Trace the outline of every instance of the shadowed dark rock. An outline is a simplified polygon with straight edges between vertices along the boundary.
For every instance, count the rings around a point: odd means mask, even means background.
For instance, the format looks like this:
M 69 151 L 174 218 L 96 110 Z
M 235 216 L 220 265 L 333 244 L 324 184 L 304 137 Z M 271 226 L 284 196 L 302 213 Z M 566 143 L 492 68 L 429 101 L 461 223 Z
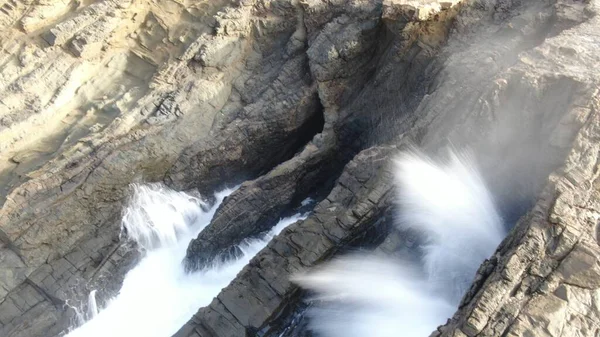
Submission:
M 376 147 L 362 151 L 348 164 L 329 195 L 315 207 L 313 213 L 305 220 L 291 225 L 269 243 L 248 265 L 229 286 L 225 288 L 209 307 L 200 310 L 191 321 L 174 336 L 240 336 L 253 335 L 258 332 L 267 333 L 269 329 L 267 324 L 290 306 L 294 305 L 299 289 L 289 280 L 293 274 L 305 270 L 330 256 L 343 247 L 347 246 L 365 234 L 371 232 L 365 241 L 373 240 L 372 230 L 381 227 L 378 232 L 386 232 L 382 221 L 392 204 L 392 174 L 388 169 L 389 157 L 396 149 L 391 147 Z
M 99 289 L 99 301 L 116 293 L 124 275 L 140 255 L 133 246 L 120 240 L 119 216 L 131 181 L 163 181 L 177 189 L 198 188 L 206 197 L 220 187 L 247 181 L 221 205 L 210 225 L 189 245 L 187 261 L 193 269 L 238 255 L 237 246 L 245 238 L 260 235 L 310 195 L 323 197 L 307 220 L 294 224 L 274 239 L 207 308 L 201 309 L 177 336 L 278 336 L 282 326 L 297 310 L 302 293 L 288 278 L 352 246 L 383 240 L 390 220 L 391 182 L 386 163 L 394 149 L 380 144 L 413 144 L 432 154 L 449 144 L 469 146 L 509 225 L 526 213 L 495 255 L 483 265 L 455 317 L 437 332 L 445 336 L 593 335 L 597 331 L 598 249 L 598 100 L 598 1 L 474 0 L 466 3 L 353 0 L 209 1 L 196 7 L 177 2 L 183 20 L 161 20 L 159 11 L 144 9 L 143 16 L 119 2 L 103 1 L 50 18 L 57 22 L 41 24 L 46 9 L 17 0 L 0 17 L 0 29 L 11 31 L 2 38 L 1 104 L 0 133 L 3 151 L 14 139 L 12 129 L 44 117 L 74 89 L 77 102 L 87 90 L 71 87 L 81 65 L 97 57 L 102 61 L 100 77 L 114 66 L 134 72 L 136 87 L 112 88 L 122 96 L 93 99 L 117 110 L 108 122 L 66 131 L 43 143 L 52 147 L 42 155 L 32 149 L 9 155 L 10 174 L 0 178 L 0 335 L 10 337 L 47 337 L 61 334 L 74 313 L 62 304 L 67 300 L 82 300 L 91 288 Z M 129 27 L 140 31 L 114 45 L 127 50 L 116 56 L 111 37 Z M 35 141 L 36 128 L 15 134 L 25 141 Z M 403 242 L 402 233 L 393 233 L 385 239 L 391 245 Z M 182 37 L 174 33 L 171 21 L 181 24 Z M 38 45 L 38 33 L 54 46 Z M 13 32 L 18 43 L 3 43 Z

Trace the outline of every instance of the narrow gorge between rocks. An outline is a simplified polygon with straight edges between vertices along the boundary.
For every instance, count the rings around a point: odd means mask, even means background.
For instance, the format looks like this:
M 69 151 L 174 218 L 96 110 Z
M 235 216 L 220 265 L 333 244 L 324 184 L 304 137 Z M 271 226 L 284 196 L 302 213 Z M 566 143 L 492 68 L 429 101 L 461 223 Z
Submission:
M 90 313 L 82 319 L 81 325 L 66 335 L 71 337 L 84 336 L 128 336 L 132 335 L 155 336 L 171 336 L 191 317 L 198 308 L 207 305 L 212 299 L 248 262 L 275 235 L 290 224 L 306 217 L 298 215 L 283 219 L 260 239 L 248 240 L 240 248 L 242 255 L 239 259 L 230 263 L 216 264 L 207 270 L 195 273 L 186 273 L 181 262 L 185 256 L 185 249 L 190 240 L 196 236 L 209 222 L 217 206 L 231 191 L 217 192 L 215 206 L 209 209 L 199 200 L 184 193 L 178 193 L 156 185 L 136 186 L 131 204 L 125 213 L 123 225 L 128 234 L 135 242 L 146 250 L 146 254 L 132 270 L 125 275 L 122 287 L 116 297 L 107 301 L 106 308 L 97 309 L 95 297 L 90 299 L 83 311 Z M 147 299 L 152 298 L 151 303 Z
M 0 337 L 346 337 L 431 336 L 435 337 L 538 336 L 549 337 L 596 336 L 600 335 L 600 71 L 600 0 L 0 0 Z

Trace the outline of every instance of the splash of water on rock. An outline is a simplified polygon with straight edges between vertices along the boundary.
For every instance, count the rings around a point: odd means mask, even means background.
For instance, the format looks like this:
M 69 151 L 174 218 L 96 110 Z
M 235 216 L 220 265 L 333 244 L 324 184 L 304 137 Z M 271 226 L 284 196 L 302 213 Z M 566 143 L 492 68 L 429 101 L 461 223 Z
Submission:
M 469 156 L 450 151 L 447 160 L 436 162 L 414 151 L 399 156 L 395 161 L 395 175 L 399 213 L 398 228 L 403 229 L 411 228 L 421 233 L 424 239 L 421 266 L 413 266 L 408 263 L 374 255 L 350 256 L 335 260 L 307 274 L 296 276 L 295 281 L 316 292 L 317 307 L 311 311 L 311 327 L 319 336 L 336 337 L 358 337 L 427 336 L 453 314 L 461 298 L 468 288 L 481 262 L 492 254 L 503 237 L 502 221 L 495 208 L 492 198 Z
M 134 196 L 124 215 L 123 224 L 128 236 L 137 242 L 145 250 L 145 255 L 133 269 L 128 272 L 118 295 L 109 301 L 105 308 L 98 310 L 97 315 L 69 333 L 67 337 L 129 337 L 133 336 L 156 337 L 171 337 L 200 308 L 209 304 L 222 288 L 227 285 L 258 251 L 265 247 L 269 240 L 287 226 L 307 216 L 299 214 L 283 219 L 269 232 L 259 239 L 248 240 L 240 248 L 244 255 L 235 261 L 215 265 L 211 268 L 194 273 L 187 273 L 182 264 L 190 240 L 209 224 L 218 206 L 231 190 L 217 193 L 215 205 L 209 209 L 197 198 L 182 192 L 177 192 L 160 185 L 139 185 L 134 187 Z

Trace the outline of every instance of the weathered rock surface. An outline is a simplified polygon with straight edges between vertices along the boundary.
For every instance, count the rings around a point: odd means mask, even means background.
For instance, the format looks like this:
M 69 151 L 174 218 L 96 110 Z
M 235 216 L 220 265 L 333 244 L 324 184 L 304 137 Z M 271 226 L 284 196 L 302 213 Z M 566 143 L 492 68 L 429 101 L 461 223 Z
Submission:
M 540 335 L 591 336 L 598 333 L 598 198 L 597 167 L 599 127 L 598 106 L 598 1 L 455 1 L 274 0 L 176 2 L 168 1 L 46 1 L 8 0 L 0 5 L 0 336 L 15 337 L 57 336 L 69 326 L 73 314 L 68 305 L 77 305 L 91 287 L 101 289 L 100 298 L 116 293 L 122 277 L 139 255 L 135 247 L 120 238 L 119 218 L 131 181 L 163 181 L 177 189 L 198 189 L 206 196 L 225 184 L 245 183 L 221 205 L 211 224 L 189 245 L 187 262 L 199 268 L 249 236 L 261 234 L 308 195 L 321 197 L 309 219 L 292 225 L 269 244 L 207 308 L 202 308 L 176 336 L 279 336 L 303 295 L 288 276 L 313 266 L 352 245 L 383 241 L 391 211 L 389 159 L 398 147 L 414 144 L 434 153 L 450 143 L 470 146 L 509 223 L 527 212 L 489 262 L 484 264 L 455 316 L 435 334 L 454 336 Z M 404 233 L 392 232 L 380 249 L 411 250 Z
M 392 119 L 392 126 L 383 124 L 371 126 L 382 133 L 380 140 L 390 133 L 397 132 L 403 142 L 415 143 L 429 151 L 435 151 L 451 140 L 458 146 L 471 145 L 508 221 L 530 209 L 530 202 L 542 189 L 549 174 L 556 169 L 559 176 L 565 167 L 577 165 L 569 157 L 580 159 L 583 154 L 577 149 L 582 134 L 594 134 L 586 127 L 597 100 L 597 75 L 584 72 L 595 60 L 588 51 L 579 59 L 572 52 L 567 62 L 559 51 L 566 48 L 586 25 L 597 26 L 590 18 L 595 9 L 577 3 L 499 3 L 495 5 L 476 3 L 462 7 L 457 16 L 452 37 L 441 53 L 435 55 L 435 49 L 428 48 L 429 56 L 417 59 L 425 65 L 402 68 L 403 53 L 392 58 L 387 50 L 379 51 L 370 77 L 352 93 L 356 96 L 350 106 L 371 103 L 369 112 L 377 114 L 380 106 L 389 106 L 396 101 L 385 94 L 378 99 L 368 95 L 383 86 L 397 84 L 389 75 L 394 71 L 403 70 L 405 85 L 416 84 L 411 88 L 394 87 L 397 95 L 413 98 L 404 100 L 401 111 L 405 114 Z M 280 276 L 304 270 L 331 256 L 330 252 L 323 252 L 308 263 L 270 264 L 272 260 L 279 260 L 289 248 L 298 256 L 315 251 L 310 247 L 304 252 L 293 242 L 275 251 L 273 242 L 225 289 L 210 306 L 201 310 L 176 336 L 229 336 L 280 335 L 279 326 L 294 309 L 298 289 Z M 489 290 L 479 288 L 495 264 L 483 266 L 473 289 L 448 327 L 442 329 L 444 335 L 497 336 L 510 331 L 505 327 L 520 314 L 521 305 L 513 306 L 512 294 L 518 288 L 525 292 L 545 281 L 545 275 L 535 274 L 537 282 L 522 280 L 522 270 L 497 294 L 498 287 L 491 282 Z M 227 221 L 216 218 L 212 225 L 225 231 L 203 232 L 196 241 L 200 249 L 191 245 L 188 254 L 194 254 L 217 241 L 219 245 L 235 236 L 235 214 L 244 214 L 254 204 L 290 203 L 290 197 L 272 192 L 279 184 L 267 185 L 266 181 L 282 182 L 282 170 L 276 169 L 239 189 L 238 196 L 251 196 L 248 206 L 240 199 L 232 199 L 220 213 Z M 546 335 L 548 324 L 559 317 L 545 318 L 543 301 L 517 319 L 520 325 L 512 331 L 513 335 Z M 578 324 L 572 335 L 593 335 L 593 297 L 596 287 L 591 285 L 580 314 L 569 313 Z M 593 247 L 587 247 L 571 261 L 582 261 L 574 268 L 585 278 L 595 273 L 598 257 Z M 382 14 L 388 32 L 405 29 L 393 3 L 384 3 Z M 253 228 L 265 229 L 265 221 L 261 216 L 274 213 L 271 209 L 255 207 L 255 214 L 240 222 L 246 235 Z M 330 110 L 342 114 L 353 107 L 327 104 L 328 91 L 319 87 L 327 122 Z M 537 225 L 526 215 L 506 242 L 528 238 L 521 229 Z M 412 51 L 404 34 L 401 39 L 388 36 L 387 48 L 397 51 Z M 531 213 L 536 214 L 552 206 L 546 188 Z M 571 180 L 571 185 L 587 186 L 570 194 L 566 200 L 576 199 L 578 194 L 595 193 L 591 184 Z M 278 243 L 290 241 L 289 234 L 309 225 L 299 222 L 273 241 Z M 549 227 L 531 237 L 557 249 L 559 238 L 551 242 L 545 241 Z M 524 258 L 507 253 L 505 259 L 521 269 L 528 268 Z M 595 235 L 598 213 L 585 215 L 591 237 Z M 389 244 L 406 251 L 406 243 L 395 233 Z M 522 253 L 537 264 L 540 252 L 527 249 Z M 595 136 L 582 142 L 595 149 L 582 151 L 596 153 Z M 508 265 L 497 266 L 498 280 L 506 276 Z M 585 160 L 591 173 L 596 171 L 594 156 Z M 580 44 L 580 50 L 592 51 L 595 40 L 591 37 L 588 45 Z M 554 287 L 564 285 L 564 274 L 555 275 Z M 335 222 L 325 222 L 321 231 L 337 228 Z M 518 301 L 527 302 L 532 295 L 517 295 Z M 422 23 L 416 13 L 408 18 Z M 566 323 L 552 328 L 559 333 Z M 342 133 L 349 129 L 348 125 L 341 124 Z M 574 308 L 582 308 L 581 302 L 574 302 Z M 481 297 L 471 300 L 478 289 Z M 324 202 L 335 201 L 331 194 Z M 498 304 L 498 308 L 490 308 L 488 303 Z M 529 243 L 541 249 L 543 244 Z M 309 236 L 314 232 L 307 229 L 305 235 Z M 570 210 L 574 219 L 578 211 Z
M 68 3 L 61 9 L 38 3 L 14 7 L 14 14 L 3 24 L 0 81 L 0 185 L 1 189 L 0 230 L 2 245 L 0 255 L 0 336 L 51 336 L 59 333 L 68 326 L 72 313 L 65 304 L 76 305 L 90 288 L 103 288 L 105 295 L 114 294 L 123 275 L 138 254 L 119 239 L 119 217 L 131 181 L 161 181 L 168 171 L 178 172 L 177 158 L 202 152 L 201 160 L 194 162 L 194 175 L 186 178 L 205 182 L 200 189 L 211 192 L 220 186 L 262 173 L 290 157 L 323 127 L 321 108 L 304 49 L 306 38 L 297 3 L 281 2 L 229 7 L 227 2 L 209 1 L 186 6 L 166 1 L 139 3 L 101 1 L 90 4 Z M 36 331 L 22 330 L 24 322 L 35 327 Z M 25 301 L 28 296 L 42 301 Z M 171 174 L 167 181 L 175 184 Z
M 380 31 L 381 6 L 371 1 L 360 1 L 349 5 L 351 10 L 345 13 L 346 1 L 322 9 L 312 3 L 303 4 L 303 20 L 323 26 L 322 31 L 306 31 L 310 47 L 305 50 L 310 68 L 310 73 L 314 76 L 323 107 L 324 127 L 300 153 L 254 181 L 248 181 L 224 201 L 211 224 L 190 244 L 187 261 L 189 265 L 198 268 L 210 263 L 214 257 L 229 255 L 233 247 L 249 236 L 257 235 L 273 226 L 284 212 L 316 190 L 321 189 L 323 184 L 338 175 L 341 169 L 365 144 L 358 139 L 370 130 L 366 127 L 358 130 L 351 135 L 341 134 L 338 130 L 344 130 L 357 119 L 341 115 L 339 110 L 351 102 L 350 92 L 359 90 L 364 81 L 364 74 L 373 69 L 374 65 L 370 62 L 378 52 L 376 33 Z M 343 15 L 327 26 L 324 16 L 330 16 L 332 11 L 342 11 Z M 324 99 L 327 95 L 331 95 L 343 87 L 348 96 Z M 360 113 L 359 118 L 372 120 L 378 116 Z M 305 23 L 307 28 L 315 27 Z
M 532 72 L 556 74 L 559 68 L 562 75 L 585 86 L 584 94 L 578 102 L 566 108 L 565 115 L 572 121 L 583 124 L 561 169 L 552 175 L 534 207 L 515 227 L 492 258 L 481 266 L 473 286 L 464 299 L 458 312 L 446 326 L 440 328 L 439 336 L 594 336 L 599 330 L 597 323 L 600 317 L 597 303 L 600 286 L 600 251 L 598 231 L 600 216 L 600 186 L 598 181 L 600 116 L 598 112 L 598 72 L 591 66 L 599 61 L 596 53 L 591 52 L 599 42 L 596 30 L 600 22 L 596 15 L 587 21 L 547 40 L 533 51 L 521 56 L 521 66 Z M 560 18 L 569 21 L 580 16 L 580 12 L 564 9 L 565 4 L 558 4 Z M 591 1 L 586 10 L 596 14 L 600 8 L 597 3 Z M 559 139 L 562 135 L 558 132 L 555 137 Z
M 338 175 L 344 165 L 357 153 L 371 144 L 373 128 L 394 111 L 407 115 L 423 95 L 426 82 L 416 84 L 409 90 L 395 90 L 410 80 L 410 76 L 417 77 L 431 61 L 434 50 L 440 46 L 456 8 L 450 8 L 429 21 L 406 18 L 406 13 L 413 9 L 397 9 L 393 18 L 387 9 L 392 5 L 368 1 L 329 3 L 314 1 L 304 3 L 304 19 L 308 34 L 308 55 L 311 72 L 316 80 L 325 122 L 324 129 L 298 155 L 255 180 L 247 182 L 224 201 L 212 222 L 190 245 L 186 262 L 193 268 L 200 268 L 211 262 L 213 258 L 230 256 L 235 246 L 248 236 L 257 235 L 271 227 L 284 212 Z M 382 21 L 383 15 L 394 22 L 403 21 L 394 26 L 395 32 L 387 37 L 387 28 Z M 385 81 L 394 95 L 379 97 L 381 88 L 376 81 Z M 420 45 L 420 40 L 425 39 L 439 39 L 424 49 Z M 383 73 L 379 71 L 389 63 L 394 63 L 394 68 Z M 433 27 L 438 30 L 428 36 L 427 30 Z M 413 34 L 410 40 L 405 40 L 405 34 Z
M 392 221 L 385 216 L 392 205 L 392 174 L 385 159 L 395 150 L 388 147 L 377 147 L 362 151 L 348 164 L 329 195 L 315 207 L 314 212 L 310 217 L 289 227 L 271 241 L 266 248 L 259 253 L 228 287 L 207 307 L 201 310 L 174 336 L 241 336 L 270 333 L 269 327 L 265 324 L 292 305 L 299 290 L 289 279 L 292 275 L 316 264 L 379 225 L 383 227 Z

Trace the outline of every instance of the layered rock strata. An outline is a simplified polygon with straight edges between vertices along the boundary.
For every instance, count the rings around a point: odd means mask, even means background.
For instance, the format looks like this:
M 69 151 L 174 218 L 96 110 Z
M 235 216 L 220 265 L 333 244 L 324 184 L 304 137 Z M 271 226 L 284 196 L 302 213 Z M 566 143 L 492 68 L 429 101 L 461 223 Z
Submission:
M 534 206 L 520 221 L 491 258 L 482 265 L 468 294 L 464 297 L 458 312 L 436 335 L 451 336 L 592 336 L 598 333 L 598 292 L 600 288 L 599 238 L 600 200 L 598 180 L 600 121 L 598 110 L 598 74 L 592 65 L 598 63 L 598 57 L 590 51 L 600 42 L 595 30 L 600 22 L 595 16 L 587 21 L 547 40 L 530 54 L 523 55 L 521 67 L 535 73 L 566 78 L 579 84 L 583 89 L 576 104 L 566 107 L 565 117 L 582 126 L 561 169 L 552 174 Z M 582 14 L 566 4 L 558 4 L 559 18 L 570 21 Z M 596 14 L 600 6 L 592 1 L 585 10 Z M 562 137 L 562 133 L 555 133 L 556 138 Z
M 91 288 L 99 289 L 101 299 L 116 293 L 122 277 L 140 253 L 120 236 L 119 213 L 126 201 L 130 182 L 160 180 L 177 189 L 198 189 L 207 197 L 224 185 L 249 180 L 221 205 L 211 224 L 189 245 L 187 261 L 192 268 L 202 267 L 249 236 L 259 235 L 309 195 L 320 199 L 311 217 L 288 228 L 271 242 L 208 307 L 201 309 L 177 336 L 229 336 L 280 335 L 284 323 L 298 308 L 303 294 L 288 276 L 309 268 L 354 244 L 379 243 L 387 232 L 391 212 L 389 160 L 398 148 L 414 144 L 433 154 L 451 142 L 457 147 L 470 146 L 509 226 L 528 210 L 496 253 L 481 269 L 456 315 L 435 333 L 448 336 L 595 334 L 598 208 L 596 204 L 597 111 L 597 1 L 472 1 L 461 4 L 448 1 L 291 1 L 211 1 L 187 3 L 161 1 L 7 1 L 0 6 L 0 323 L 0 335 L 12 337 L 56 336 L 71 324 L 72 310 Z M 386 238 L 401 250 L 412 248 L 402 232 Z
M 228 287 L 223 290 L 208 307 L 202 309 L 174 336 L 244 336 L 270 333 L 269 327 L 265 323 L 278 314 L 286 311 L 288 305 L 295 303 L 292 299 L 300 289 L 289 279 L 296 273 L 316 264 L 368 232 L 372 227 L 392 223 L 385 216 L 392 204 L 392 184 L 393 176 L 385 159 L 393 152 L 392 148 L 379 147 L 362 151 L 348 164 L 329 195 L 317 205 L 309 218 L 290 226 L 268 244 L 249 264 Z
M 3 196 L 0 217 L 1 240 L 0 279 L 0 334 L 7 336 L 49 336 L 58 334 L 71 324 L 72 310 L 90 289 L 100 288 L 100 298 L 114 294 L 123 275 L 139 254 L 120 238 L 120 211 L 126 201 L 129 184 L 136 181 L 160 181 L 186 148 L 204 143 L 212 154 L 204 153 L 202 164 L 210 169 L 197 173 L 195 178 L 205 182 L 203 192 L 264 172 L 291 156 L 322 128 L 321 108 L 304 51 L 305 33 L 296 4 L 288 2 L 256 5 L 254 14 L 226 7 L 226 2 L 206 2 L 188 6 L 171 2 L 127 3 L 106 1 L 94 3 L 69 3 L 64 8 L 64 13 L 55 12 L 42 3 L 30 4 L 33 9 L 24 15 L 25 9 L 5 24 L 2 37 L 3 49 L 0 94 L 0 134 Z M 30 16 L 40 14 L 38 29 Z
M 462 8 L 457 17 L 455 36 L 438 56 L 431 58 L 428 67 L 420 73 L 428 91 L 413 112 L 393 126 L 404 143 L 415 143 L 429 151 L 438 151 L 450 138 L 457 146 L 470 145 L 501 207 L 508 227 L 523 211 L 542 189 L 549 174 L 556 169 L 552 176 L 561 175 L 584 156 L 588 173 L 595 172 L 594 150 L 578 149 L 580 143 L 593 148 L 594 138 L 584 140 L 593 128 L 592 114 L 597 96 L 595 75 L 583 72 L 593 61 L 591 44 L 580 48 L 589 51 L 566 62 L 558 50 L 566 50 L 574 35 L 585 36 L 586 25 L 595 26 L 591 20 L 594 6 L 574 3 L 497 4 L 493 7 L 477 6 Z M 281 276 L 305 270 L 332 256 L 329 251 L 323 252 L 309 263 L 263 264 L 286 257 L 283 252 L 294 249 L 296 256 L 316 251 L 309 242 L 300 252 L 295 241 L 283 248 L 263 250 L 246 268 L 208 307 L 201 310 L 176 336 L 225 336 L 280 335 L 279 322 L 286 321 L 300 290 Z M 519 250 L 538 266 L 541 251 L 546 234 L 536 233 L 529 242 L 523 228 L 538 227 L 538 223 L 528 215 L 523 218 L 503 245 L 498 254 L 504 254 L 504 264 L 514 263 L 515 271 L 507 272 L 508 265 L 496 266 L 496 257 L 482 266 L 474 287 L 464 300 L 460 310 L 447 327 L 439 328 L 443 335 L 501 335 L 513 329 L 515 335 L 547 333 L 553 319 L 544 317 L 542 306 L 534 306 L 520 317 L 520 308 L 530 299 L 531 283 L 520 278 L 530 262 L 512 253 Z M 594 285 L 586 285 L 588 300 L 574 300 L 570 311 L 567 299 L 559 311 L 579 322 L 573 333 L 587 335 L 594 331 L 589 312 L 594 310 L 593 304 L 576 314 L 572 311 L 593 301 Z M 582 265 L 575 268 L 582 278 L 595 274 L 597 254 L 585 247 L 589 254 L 571 259 L 581 261 Z M 547 212 L 554 202 L 555 194 L 549 199 L 546 186 L 531 213 Z M 584 211 L 589 237 L 593 237 L 598 214 Z M 393 83 L 375 70 L 364 91 L 382 82 Z M 283 233 L 276 241 L 292 241 L 291 234 L 309 224 L 299 223 Z M 575 195 L 595 193 L 593 186 L 580 181 L 586 190 L 571 191 L 566 199 L 576 199 Z M 377 65 L 387 70 L 400 67 L 382 56 Z M 578 211 L 564 211 L 565 220 L 577 226 Z M 492 279 L 488 288 L 479 288 L 495 266 L 498 280 Z M 390 238 L 400 251 L 413 244 Z M 321 231 L 335 230 L 337 223 L 333 221 L 323 224 Z M 553 290 L 560 286 L 565 275 L 554 275 Z M 399 23 L 386 17 L 386 27 L 393 31 Z M 545 244 L 557 250 L 559 229 L 554 240 Z M 499 280 L 512 272 L 518 273 L 508 282 Z M 514 248 L 519 240 L 526 240 L 526 248 Z M 273 175 L 281 178 L 276 169 L 256 182 Z M 569 323 L 564 323 L 552 331 L 558 333 Z M 384 4 L 383 14 L 395 12 Z M 334 200 L 329 196 L 322 202 L 326 205 Z M 265 192 L 257 188 L 253 193 L 270 193 L 268 187 Z M 534 286 L 539 286 L 543 275 L 533 274 L 540 278 Z M 513 300 L 515 287 L 522 288 Z M 206 232 L 205 242 L 210 241 L 210 232 Z M 344 185 L 344 173 L 337 184 Z M 546 222 L 544 232 L 552 231 Z M 411 94 L 418 96 L 418 85 Z M 391 133 L 382 125 L 377 129 Z M 496 28 L 479 31 L 486 26 Z M 385 95 L 382 100 L 394 100 Z M 539 249 L 532 253 L 531 245 Z
M 215 258 L 235 255 L 235 246 L 249 236 L 256 236 L 268 229 L 288 210 L 305 198 L 330 187 L 328 183 L 338 175 L 342 168 L 353 156 L 373 142 L 373 130 L 395 114 L 399 119 L 410 114 L 424 94 L 428 81 L 418 82 L 445 38 L 457 8 L 449 5 L 427 15 L 416 15 L 414 6 L 392 2 L 380 3 L 368 1 L 329 3 L 315 1 L 303 3 L 308 45 L 307 53 L 311 72 L 316 80 L 325 122 L 324 128 L 300 153 L 259 178 L 245 183 L 222 204 L 210 225 L 189 245 L 187 261 L 191 268 L 203 268 Z M 386 138 L 376 135 L 378 142 Z M 387 126 L 387 133 L 396 132 Z

